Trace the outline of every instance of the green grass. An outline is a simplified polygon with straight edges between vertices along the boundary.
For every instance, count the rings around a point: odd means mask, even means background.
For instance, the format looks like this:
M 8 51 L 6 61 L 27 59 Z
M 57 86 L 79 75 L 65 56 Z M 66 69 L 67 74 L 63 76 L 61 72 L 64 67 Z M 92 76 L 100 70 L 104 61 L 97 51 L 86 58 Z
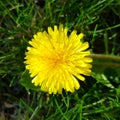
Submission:
M 118 0 L 76 0 L 35 0 L 5 0 L 1 0 L 0 3 L 0 70 L 0 120 L 116 120 L 120 119 L 120 56 L 120 33 L 119 35 L 120 27 L 120 1 Z M 92 77 L 86 77 L 86 82 L 81 82 L 81 89 L 80 89 L 74 93 L 68 93 L 64 91 L 62 95 L 49 95 L 43 92 L 37 92 L 33 90 L 26 89 L 21 85 L 20 81 L 22 77 L 25 70 L 25 66 L 23 62 L 28 41 L 32 39 L 33 35 L 34 34 L 39 31 L 47 30 L 47 27 L 50 26 L 62 24 L 68 27 L 70 33 L 73 29 L 77 29 L 78 33 L 83 32 L 85 35 L 84 40 L 89 42 L 90 44 L 91 53 L 96 55 L 91 55 L 94 59 L 92 73 Z

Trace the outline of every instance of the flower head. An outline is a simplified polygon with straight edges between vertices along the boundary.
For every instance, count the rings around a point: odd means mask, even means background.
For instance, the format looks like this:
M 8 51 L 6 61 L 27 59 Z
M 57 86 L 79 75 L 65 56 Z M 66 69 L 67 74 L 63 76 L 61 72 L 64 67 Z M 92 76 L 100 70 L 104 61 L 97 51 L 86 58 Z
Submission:
M 90 69 L 92 66 L 90 63 L 92 62 L 92 58 L 88 55 L 90 55 L 90 50 L 86 50 L 89 46 L 88 42 L 81 43 L 81 39 L 83 38 L 83 33 L 77 34 L 75 30 L 68 36 L 67 34 L 68 32 L 67 28 L 63 28 L 63 26 L 62 25 L 58 26 L 60 27 L 54 26 L 54 30 L 50 27 L 48 27 L 48 34 L 46 31 L 42 32 L 38 32 L 34 37 L 29 43 L 32 46 L 27 48 L 28 50 L 26 53 L 25 61 L 26 65 L 26 69 L 28 69 L 32 78 L 32 84 L 33 82 L 35 86 L 41 86 L 41 90 L 44 91 L 48 92 L 49 94 L 54 93 L 54 94 L 58 93 L 62 93 L 62 89 L 64 89 L 67 91 L 74 92 L 75 90 L 80 88 L 80 83 L 79 85 L 78 79 L 83 81 L 86 79 L 81 75 L 90 75 L 91 71 Z

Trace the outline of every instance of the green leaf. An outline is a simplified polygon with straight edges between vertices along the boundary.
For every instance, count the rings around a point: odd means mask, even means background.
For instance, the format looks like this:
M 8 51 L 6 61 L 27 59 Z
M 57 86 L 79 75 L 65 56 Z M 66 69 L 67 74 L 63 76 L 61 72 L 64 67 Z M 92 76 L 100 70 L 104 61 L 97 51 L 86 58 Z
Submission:
M 31 78 L 28 70 L 25 70 L 20 80 L 20 84 L 26 88 L 27 90 L 32 89 L 30 90 L 40 91 L 40 87 L 39 86 L 35 86 L 31 81 L 32 81 L 32 78 Z
M 104 74 L 99 74 L 93 73 L 92 77 L 93 76 L 99 83 L 101 83 L 106 86 L 110 88 L 114 88 L 114 87 L 108 79 L 106 75 Z

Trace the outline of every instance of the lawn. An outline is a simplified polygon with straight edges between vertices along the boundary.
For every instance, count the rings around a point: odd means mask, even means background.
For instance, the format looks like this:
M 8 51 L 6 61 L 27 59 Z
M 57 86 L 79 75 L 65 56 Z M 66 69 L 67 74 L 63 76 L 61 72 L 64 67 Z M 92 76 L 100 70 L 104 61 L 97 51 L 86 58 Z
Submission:
M 118 0 L 52 0 L 0 0 L 0 120 L 119 120 L 120 118 L 120 1 Z M 78 34 L 82 32 L 84 35 L 83 41 L 89 43 L 89 50 L 91 51 L 91 55 L 89 55 L 93 58 L 92 67 L 92 71 L 91 76 L 84 76 L 86 81 L 79 81 L 80 85 L 80 89 L 76 90 L 72 93 L 65 90 L 63 90 L 62 94 L 50 94 L 46 92 L 40 90 L 40 87 L 35 87 L 31 82 L 31 78 L 28 72 L 25 67 L 25 54 L 27 50 L 28 43 L 33 37 L 33 35 L 40 31 L 47 31 L 48 26 L 54 27 L 54 25 L 60 26 L 61 24 L 69 29 L 68 30 L 69 35 L 73 30 L 76 30 Z

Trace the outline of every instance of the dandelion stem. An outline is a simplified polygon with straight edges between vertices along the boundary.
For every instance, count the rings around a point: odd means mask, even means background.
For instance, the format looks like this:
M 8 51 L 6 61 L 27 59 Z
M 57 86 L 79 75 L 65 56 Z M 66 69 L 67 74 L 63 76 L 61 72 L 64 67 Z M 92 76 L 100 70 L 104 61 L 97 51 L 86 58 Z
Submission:
M 93 59 L 97 59 L 99 61 L 94 61 L 93 64 L 94 66 L 98 65 L 96 66 L 101 66 L 114 67 L 120 67 L 120 56 L 107 55 L 101 54 L 91 54 L 91 56 Z
M 101 54 L 91 54 L 91 56 L 94 60 L 94 58 L 103 59 L 112 60 L 119 61 L 120 63 L 120 56 L 107 55 Z

